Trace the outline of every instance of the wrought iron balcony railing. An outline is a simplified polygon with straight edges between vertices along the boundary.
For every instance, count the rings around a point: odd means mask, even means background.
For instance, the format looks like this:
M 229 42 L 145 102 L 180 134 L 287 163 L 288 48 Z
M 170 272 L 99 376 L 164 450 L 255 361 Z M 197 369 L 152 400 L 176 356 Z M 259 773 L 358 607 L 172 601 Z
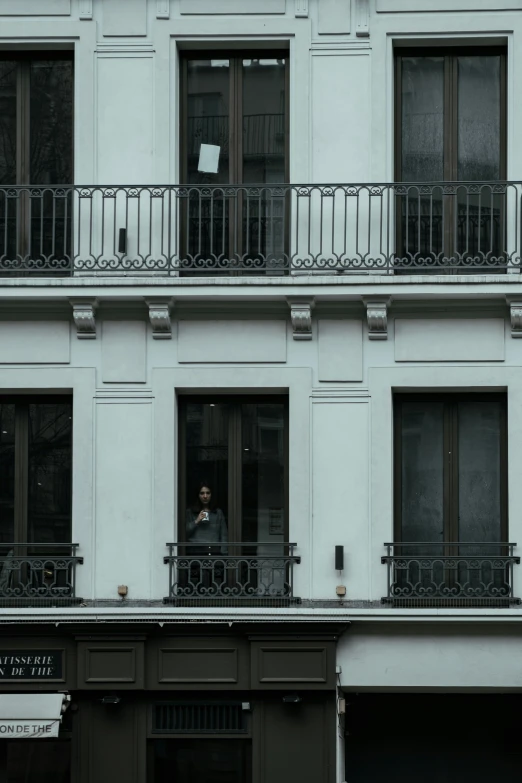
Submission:
M 500 272 L 521 269 L 522 182 L 448 182 L 415 184 L 211 185 L 103 186 L 5 186 L 0 188 L 0 275 L 154 274 L 181 275 L 344 273 L 378 272 L 383 274 Z
M 213 605 L 239 604 L 284 606 L 301 602 L 294 596 L 293 579 L 293 567 L 300 562 L 300 557 L 295 555 L 296 543 L 262 543 L 228 542 L 222 545 L 202 544 L 195 546 L 182 542 L 166 544 L 170 552 L 163 560 L 169 567 L 169 592 L 164 602 L 180 605 L 208 604 Z
M 513 595 L 513 566 L 520 563 L 520 557 L 513 554 L 516 543 L 410 542 L 385 543 L 387 554 L 380 559 L 387 566 L 388 580 L 388 594 L 381 601 L 396 606 L 471 606 L 508 606 L 521 601 Z
M 76 596 L 76 566 L 83 563 L 83 558 L 77 555 L 78 544 L 54 543 L 50 544 L 28 543 L 0 543 L 0 605 L 64 605 L 78 603 L 82 600 Z

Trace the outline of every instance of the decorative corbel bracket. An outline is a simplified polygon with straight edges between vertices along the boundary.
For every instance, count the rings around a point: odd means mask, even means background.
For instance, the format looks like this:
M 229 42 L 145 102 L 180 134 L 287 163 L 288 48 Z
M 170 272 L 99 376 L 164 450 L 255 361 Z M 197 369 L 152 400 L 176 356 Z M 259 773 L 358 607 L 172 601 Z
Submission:
M 169 19 L 170 15 L 170 0 L 156 0 L 156 17 L 162 19 Z
M 362 298 L 367 310 L 368 334 L 370 340 L 385 340 L 388 338 L 387 323 L 388 309 L 391 303 L 391 297 L 381 298 L 382 299 L 366 298 Z
M 290 308 L 290 314 L 293 332 L 293 340 L 312 340 L 312 317 L 311 312 L 315 304 L 314 298 L 292 297 L 286 298 Z
M 308 17 L 309 7 L 308 9 L 309 4 L 309 0 L 295 0 L 295 17 Z
M 79 0 L 79 16 L 80 20 L 92 20 L 93 16 L 93 0 Z
M 78 339 L 96 339 L 96 330 L 95 313 L 97 305 L 97 299 L 93 298 L 89 299 L 69 299 L 73 312 L 73 319 L 76 326 Z
M 161 298 L 150 298 L 145 300 L 149 310 L 149 318 L 152 328 L 152 333 L 153 339 L 172 339 L 172 330 L 170 314 L 172 307 L 172 300 Z
M 514 338 L 522 338 L 522 297 L 517 299 L 518 298 L 505 297 L 510 310 L 511 332 L 511 336 Z
M 355 23 L 356 37 L 368 38 L 370 34 L 369 21 L 369 0 L 356 0 L 355 9 Z

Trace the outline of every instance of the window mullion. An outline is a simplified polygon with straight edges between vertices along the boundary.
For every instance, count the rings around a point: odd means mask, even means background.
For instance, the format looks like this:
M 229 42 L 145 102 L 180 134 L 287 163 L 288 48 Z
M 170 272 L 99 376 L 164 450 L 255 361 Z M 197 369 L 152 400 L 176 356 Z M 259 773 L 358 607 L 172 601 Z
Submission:
M 506 55 L 504 52 L 500 57 L 500 141 L 500 175 L 501 179 L 507 179 L 507 121 L 507 70 Z
M 234 61 L 235 78 L 234 91 L 234 114 L 235 136 L 235 148 L 234 152 L 235 162 L 235 181 L 239 184 L 243 184 L 243 88 L 243 56 L 238 56 Z
M 444 428 L 443 437 L 443 521 L 442 540 L 447 542 L 451 540 L 451 523 L 452 501 L 453 476 L 452 471 L 453 464 L 452 459 L 452 443 L 451 420 L 451 405 L 447 400 L 444 405 L 443 428 Z
M 229 541 L 241 542 L 242 530 L 242 464 L 241 441 L 241 413 L 242 409 L 240 404 L 232 404 L 230 409 L 229 426 L 229 446 L 228 453 L 229 465 L 228 476 L 229 486 L 228 490 L 229 500 L 228 523 Z
M 458 541 L 460 537 L 459 524 L 459 464 L 458 441 L 458 429 L 459 425 L 458 414 L 459 405 L 458 401 L 451 401 L 449 404 L 450 418 L 450 425 L 449 429 L 450 433 L 450 486 L 448 538 L 451 542 Z
M 180 112 L 181 116 L 180 129 L 180 149 L 181 153 L 180 160 L 180 182 L 184 184 L 188 183 L 188 87 L 188 60 L 182 57 L 180 61 L 181 77 L 180 83 L 181 87 L 181 99 Z
M 500 537 L 505 542 L 509 542 L 508 505 L 508 463 L 507 440 L 507 409 L 506 411 L 505 401 L 501 408 L 500 419 L 500 504 L 501 526 Z
M 187 497 L 187 446 L 186 423 L 186 408 L 183 403 L 179 406 L 177 414 L 178 434 L 178 441 L 179 445 L 178 450 L 179 469 L 178 476 L 178 513 L 177 540 L 181 542 L 187 540 L 186 523 L 186 514 L 189 507 L 189 500 Z
M 398 541 L 402 541 L 402 402 L 397 401 L 394 407 L 394 504 L 394 531 L 393 540 Z
M 285 405 L 284 410 L 284 484 L 284 517 L 285 521 L 284 530 L 285 541 L 290 542 L 289 507 L 289 425 L 289 412 L 288 405 Z

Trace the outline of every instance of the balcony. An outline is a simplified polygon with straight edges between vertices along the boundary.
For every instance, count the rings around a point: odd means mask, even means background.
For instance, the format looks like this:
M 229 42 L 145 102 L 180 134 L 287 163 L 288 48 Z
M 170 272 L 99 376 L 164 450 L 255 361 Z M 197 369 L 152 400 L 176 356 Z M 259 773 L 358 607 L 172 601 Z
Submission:
M 380 559 L 387 566 L 388 592 L 381 602 L 396 607 L 506 607 L 520 603 L 520 599 L 513 596 L 513 566 L 520 564 L 520 557 L 513 554 L 515 543 L 410 542 L 402 543 L 384 543 L 388 554 Z
M 470 274 L 520 271 L 522 254 L 521 221 L 522 182 L 445 183 L 411 184 L 265 185 L 51 186 L 0 187 L 0 276 L 158 275 L 165 276 L 187 276 L 321 274 Z
M 8 607 L 21 606 L 65 606 L 81 603 L 82 599 L 76 597 L 76 566 L 83 563 L 83 558 L 77 555 L 78 544 L 1 543 L 0 548 L 0 606 Z
M 180 542 L 166 544 L 170 552 L 163 560 L 169 567 L 169 592 L 163 603 L 180 606 L 195 606 L 200 605 L 213 606 L 288 606 L 301 603 L 294 595 L 293 580 L 293 567 L 301 562 L 295 554 L 296 543 L 261 543 L 229 542 L 225 545 L 193 546 Z

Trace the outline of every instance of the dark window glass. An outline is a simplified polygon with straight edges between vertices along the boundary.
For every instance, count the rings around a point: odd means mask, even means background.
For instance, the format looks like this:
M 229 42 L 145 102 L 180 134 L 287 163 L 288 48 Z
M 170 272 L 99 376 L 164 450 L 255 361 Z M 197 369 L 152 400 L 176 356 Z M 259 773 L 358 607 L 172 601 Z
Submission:
M 243 405 L 241 411 L 242 448 L 241 457 L 242 540 L 255 542 L 260 541 L 269 541 L 274 544 L 285 540 L 286 519 L 285 498 L 285 412 L 283 404 L 272 404 L 256 403 Z
M 444 180 L 444 57 L 401 57 L 402 79 L 401 85 L 402 97 L 401 171 L 401 180 L 407 182 L 440 181 Z
M 28 533 L 30 542 L 49 543 L 63 543 L 69 540 L 71 528 L 71 488 L 72 412 L 70 404 L 51 403 L 53 404 L 29 404 L 28 454 Z
M 285 162 L 285 60 L 264 58 L 243 59 L 241 64 L 243 88 L 242 93 L 243 115 L 243 167 L 243 182 L 256 184 L 273 182 L 282 183 L 286 181 Z
M 17 63 L 9 61 L 0 61 L 0 184 L 15 184 L 17 180 L 16 154 L 17 146 Z
M 197 503 L 199 486 L 200 482 L 208 483 L 213 493 L 212 502 L 220 507 L 228 519 L 229 454 L 230 405 L 212 401 L 211 403 L 191 403 L 185 407 L 186 439 L 185 465 L 186 465 L 185 495 L 187 499 L 187 508 Z
M 399 440 L 399 485 L 398 531 L 401 541 L 434 542 L 440 541 L 487 542 L 500 542 L 505 531 L 503 456 L 505 445 L 505 402 L 503 398 L 480 399 L 448 397 L 437 400 L 408 399 L 406 395 L 396 399 L 396 436 Z
M 463 181 L 492 181 L 502 178 L 501 150 L 501 56 L 459 56 L 457 60 L 458 76 L 457 87 L 458 113 L 457 146 L 457 179 Z
M 402 460 L 401 467 L 401 540 L 421 542 L 423 541 L 436 542 L 443 540 L 444 518 L 444 447 L 443 443 L 444 427 L 444 404 L 435 402 L 404 402 L 401 406 L 401 432 L 400 430 Z
M 30 63 L 30 173 L 29 177 L 31 184 L 72 184 L 73 75 L 72 60 L 54 60 L 50 61 L 38 60 Z

